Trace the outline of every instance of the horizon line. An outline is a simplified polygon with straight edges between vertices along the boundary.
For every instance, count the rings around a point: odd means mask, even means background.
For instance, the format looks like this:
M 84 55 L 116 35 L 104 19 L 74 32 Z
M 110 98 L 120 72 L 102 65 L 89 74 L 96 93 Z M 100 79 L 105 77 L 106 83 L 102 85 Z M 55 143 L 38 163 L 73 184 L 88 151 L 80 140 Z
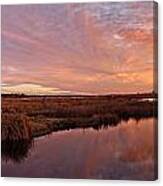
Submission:
M 71 96 L 69 97 L 75 96 L 79 97 L 82 96 L 80 97 L 84 96 L 82 97 L 87 96 L 104 96 L 119 95 L 136 95 L 151 94 L 158 94 L 157 92 L 153 90 L 154 91 L 146 92 L 131 92 L 125 93 L 127 92 L 116 93 L 100 94 L 33 94 L 17 93 L 2 93 L 1 91 L 1 96 L 8 96 L 6 95 L 13 96 L 26 96 L 30 97 L 35 96 L 33 97 L 39 96 L 39 97 L 43 96 L 47 96 L 51 97 L 56 96 L 54 97 L 61 96 L 67 96 L 65 97 Z

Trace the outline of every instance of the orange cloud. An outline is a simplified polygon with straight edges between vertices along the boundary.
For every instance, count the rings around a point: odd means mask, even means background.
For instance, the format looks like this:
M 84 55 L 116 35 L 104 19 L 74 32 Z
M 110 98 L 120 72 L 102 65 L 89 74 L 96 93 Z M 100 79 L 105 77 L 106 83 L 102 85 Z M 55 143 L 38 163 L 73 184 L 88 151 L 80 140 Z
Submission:
M 13 86 L 17 84 L 22 85 L 27 83 L 34 84 L 39 84 L 49 88 L 57 87 L 61 90 L 73 92 L 83 92 L 97 94 L 105 94 L 113 92 L 123 92 L 152 91 L 153 87 L 153 69 L 154 65 L 153 56 L 153 8 L 152 3 L 140 3 L 136 3 L 132 7 L 130 3 L 114 4 L 110 7 L 110 3 L 103 4 L 97 3 L 94 6 L 90 4 L 81 4 L 61 5 L 59 10 L 56 5 L 29 5 L 28 8 L 24 5 L 20 6 L 2 6 L 2 82 Z M 36 86 L 37 92 L 43 90 Z M 139 5 L 139 9 L 135 8 Z M 122 13 L 120 10 L 123 8 Z

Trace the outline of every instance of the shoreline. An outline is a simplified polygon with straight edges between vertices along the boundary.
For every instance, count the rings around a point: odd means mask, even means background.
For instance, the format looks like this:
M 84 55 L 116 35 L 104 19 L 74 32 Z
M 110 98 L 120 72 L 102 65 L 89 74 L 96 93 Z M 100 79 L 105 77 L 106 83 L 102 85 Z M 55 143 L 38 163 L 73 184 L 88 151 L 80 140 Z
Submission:
M 99 130 L 104 129 L 110 127 L 117 127 L 119 124 L 115 125 L 111 125 L 103 126 L 105 125 L 100 125 L 96 126 L 99 128 L 94 128 L 96 127 L 92 125 L 88 125 L 83 127 L 82 126 L 71 128 L 72 127 L 61 129 L 59 129 L 59 128 L 55 130 L 47 131 L 49 132 L 44 131 L 41 133 L 37 134 L 33 134 L 32 138 L 34 139 L 48 135 L 49 135 L 56 132 L 62 132 L 71 130 L 80 129 L 93 129 L 98 131 Z M 148 119 L 153 119 L 151 118 L 157 119 L 157 117 L 150 116 L 148 117 L 144 117 L 137 120 L 140 121 L 138 120 Z M 123 120 L 122 118 L 122 120 L 117 123 L 119 123 L 123 121 L 128 122 L 130 119 L 135 120 L 137 119 L 134 118 L 130 118 L 127 120 Z
M 20 98 L 6 98 L 2 97 L 2 125 L 1 134 L 2 140 L 26 140 L 52 133 L 52 132 L 72 129 L 79 128 L 93 128 L 97 130 L 103 127 L 116 126 L 122 120 L 128 121 L 130 118 L 138 120 L 140 119 L 153 117 L 157 118 L 157 98 L 152 97 L 153 101 L 142 98 L 142 95 L 138 95 L 141 99 L 135 95 L 132 97 L 126 95 L 124 96 L 120 96 L 114 97 L 110 96 L 109 98 L 105 96 L 95 97 L 94 96 L 85 98 L 80 100 L 79 99 L 63 98 L 50 98 L 45 100 L 44 98 L 38 99 L 37 98 L 25 100 Z

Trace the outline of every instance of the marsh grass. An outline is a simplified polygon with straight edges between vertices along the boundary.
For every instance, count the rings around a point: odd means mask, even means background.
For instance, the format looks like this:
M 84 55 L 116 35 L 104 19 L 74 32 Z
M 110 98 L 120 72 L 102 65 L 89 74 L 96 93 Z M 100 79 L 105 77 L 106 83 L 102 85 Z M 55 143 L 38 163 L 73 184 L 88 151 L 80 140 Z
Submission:
M 2 141 L 5 140 L 27 140 L 31 139 L 32 135 L 31 127 L 30 122 L 27 116 L 26 116 L 22 114 L 16 114 L 6 113 L 2 113 L 2 117 L 1 136 Z
M 122 120 L 127 120 L 131 118 L 138 120 L 142 118 L 157 117 L 157 101 L 142 101 L 143 96 L 139 94 L 140 95 L 120 96 L 100 96 L 78 97 L 77 98 L 71 97 L 25 97 L 26 99 L 23 99 L 24 97 L 2 97 L 2 140 L 19 140 L 30 139 L 30 138 L 47 134 L 53 131 L 63 130 L 67 130 L 75 128 L 84 128 L 91 127 L 95 129 L 99 129 L 102 127 L 115 126 Z M 147 95 L 151 97 L 153 95 Z

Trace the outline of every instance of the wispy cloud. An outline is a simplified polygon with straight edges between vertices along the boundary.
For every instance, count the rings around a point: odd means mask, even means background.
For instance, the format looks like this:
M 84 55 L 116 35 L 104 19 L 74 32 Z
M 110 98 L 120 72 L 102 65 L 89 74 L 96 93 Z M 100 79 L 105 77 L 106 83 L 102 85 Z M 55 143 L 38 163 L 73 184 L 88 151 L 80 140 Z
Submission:
M 47 87 L 40 85 L 36 84 L 24 83 L 26 84 L 10 85 L 2 85 L 2 92 L 5 93 L 16 93 L 14 94 L 24 93 L 30 95 L 39 95 L 37 94 L 44 95 L 48 95 L 46 94 L 51 95 L 66 94 L 70 94 L 70 91 L 68 91 L 60 90 L 59 88 L 55 88 Z
M 123 3 L 65 4 L 53 5 L 55 4 L 37 5 L 18 5 L 2 6 L 2 80 L 3 82 L 14 86 L 14 90 L 8 87 L 8 91 L 15 91 L 15 88 L 19 89 L 20 85 L 26 86 L 25 82 L 35 85 L 36 84 L 42 85 L 41 89 L 37 86 L 32 87 L 38 93 L 44 91 L 51 93 L 51 89 L 54 87 L 71 92 L 81 92 L 102 94 L 112 92 L 128 92 L 149 91 L 153 89 L 153 3 L 151 2 L 143 2 L 129 3 L 125 2 Z M 19 87 L 15 87 L 14 84 L 19 84 Z M 45 88 L 43 91 L 43 87 L 49 87 L 50 89 Z

